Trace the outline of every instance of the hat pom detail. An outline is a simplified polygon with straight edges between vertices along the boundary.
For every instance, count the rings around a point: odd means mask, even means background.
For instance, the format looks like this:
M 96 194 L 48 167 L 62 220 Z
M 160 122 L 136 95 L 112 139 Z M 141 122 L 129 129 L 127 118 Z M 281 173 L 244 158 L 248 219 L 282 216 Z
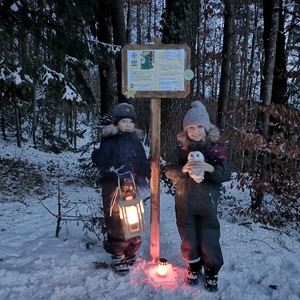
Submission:
M 202 107 L 206 108 L 204 106 L 201 101 L 197 100 L 195 102 L 194 100 L 191 104 L 191 108 L 194 108 Z

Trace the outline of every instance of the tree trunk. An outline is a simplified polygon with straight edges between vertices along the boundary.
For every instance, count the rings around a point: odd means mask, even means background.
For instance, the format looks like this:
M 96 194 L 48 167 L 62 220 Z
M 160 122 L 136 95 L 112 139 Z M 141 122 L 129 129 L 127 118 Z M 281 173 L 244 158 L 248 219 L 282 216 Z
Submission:
M 218 102 L 217 117 L 217 127 L 222 130 L 224 130 L 226 126 L 226 117 L 227 109 L 229 94 L 230 78 L 232 53 L 233 35 L 234 23 L 234 4 L 229 0 L 225 0 L 225 12 L 224 31 L 223 48 L 222 52 L 223 58 L 221 70 L 220 86 L 220 90 Z
M 21 147 L 21 131 L 20 116 L 20 112 L 18 106 L 18 104 L 14 96 L 13 97 L 12 101 L 14 104 L 15 119 L 16 131 L 16 135 L 17 145 L 20 149 Z
M 5 119 L 3 113 L 1 113 L 1 129 L 3 140 L 6 140 L 7 136 L 6 138 L 5 122 Z
M 117 0 L 110 2 L 112 3 L 111 12 L 112 20 L 113 36 L 114 44 L 123 47 L 126 43 L 125 23 L 123 5 L 123 1 L 121 0 Z M 122 80 L 122 76 L 121 69 L 122 69 L 121 62 L 121 53 L 119 52 L 115 60 L 116 71 L 117 89 L 118 102 L 122 102 L 127 101 L 125 97 L 122 93 L 122 88 L 121 84 Z
M 274 71 L 276 54 L 276 49 L 277 37 L 279 22 L 279 4 L 280 0 L 272 0 L 272 9 L 270 9 L 270 5 L 269 1 L 265 0 L 263 5 L 264 9 L 264 38 L 265 58 L 265 62 L 263 72 L 262 84 L 261 91 L 261 99 L 264 105 L 268 107 L 271 103 L 272 97 L 272 91 Z M 269 133 L 269 114 L 267 110 L 262 113 L 262 119 L 261 128 L 264 137 L 268 137 Z
M 247 79 L 248 82 L 245 94 L 245 98 L 247 99 L 250 97 L 251 99 L 253 95 L 252 94 L 254 90 L 253 85 L 255 71 L 254 69 L 254 65 L 255 49 L 257 36 L 258 24 L 258 9 L 256 4 L 254 9 L 255 9 L 254 13 L 255 15 L 254 22 L 253 22 L 255 27 L 251 30 L 253 30 L 253 36 L 251 44 L 251 51 L 250 62 L 248 68 L 247 76 L 248 80 Z M 245 80 L 246 82 L 246 77 Z
M 243 41 L 242 54 L 240 78 L 240 86 L 239 97 L 245 99 L 246 97 L 246 86 L 248 81 L 248 77 L 249 75 L 247 71 L 248 69 L 247 61 L 248 53 L 249 42 L 250 20 L 250 7 L 247 5 L 246 7 L 245 18 L 243 26 Z
M 188 2 L 184 0 L 166 0 L 166 10 L 163 17 L 165 21 L 162 32 L 163 32 L 162 42 L 166 44 L 181 44 L 185 43 L 191 48 L 191 69 L 194 70 L 195 62 L 195 44 L 197 32 L 199 24 L 199 10 L 200 2 L 197 0 L 193 0 Z M 162 115 L 161 113 L 162 121 L 161 152 L 163 157 L 167 160 L 169 159 L 172 152 L 177 143 L 177 133 L 182 130 L 182 121 L 185 113 L 190 107 L 189 102 L 182 99 L 165 99 L 162 103 Z M 191 93 L 193 93 L 193 85 L 194 79 L 191 82 Z M 192 94 L 188 97 L 192 99 Z M 172 127 L 172 130 L 167 130 Z
M 38 117 L 37 116 L 37 92 L 38 80 L 38 76 L 35 72 L 33 80 L 32 95 L 32 135 L 33 143 L 36 144 L 36 139 L 37 121 Z M 35 30 L 34 49 L 33 47 L 34 55 L 37 58 L 38 58 L 41 47 L 41 35 L 44 29 L 36 26 Z M 42 9 L 38 9 L 40 10 L 37 10 L 38 14 L 37 24 L 41 22 L 41 19 Z M 37 59 L 34 59 L 34 70 L 38 70 L 39 68 L 39 63 L 38 59 Z M 44 7 L 44 0 L 38 0 L 37 5 L 39 8 Z
M 77 150 L 77 128 L 78 118 L 77 109 L 77 105 L 75 101 L 71 102 L 73 103 L 73 117 L 74 115 L 73 122 L 73 134 L 74 138 L 73 145 L 75 150 Z
M 37 83 L 35 79 L 33 83 L 32 95 L 33 99 L 32 97 L 32 137 L 34 145 L 36 144 L 36 138 L 37 120 Z
M 197 61 L 196 68 L 196 72 L 195 70 L 196 76 L 195 83 L 196 85 L 195 90 L 196 88 L 196 95 L 201 97 L 205 97 L 206 93 L 206 81 L 204 80 L 206 72 L 206 60 L 205 56 L 207 52 L 206 50 L 207 40 L 207 24 L 209 15 L 207 13 L 203 13 L 203 12 L 205 8 L 204 6 L 201 10 L 201 17 L 200 15 L 201 20 L 198 31 L 197 32 L 197 37 L 196 60 Z M 210 67 L 213 69 L 213 66 Z
M 232 22 L 233 27 L 232 50 L 231 49 L 232 55 L 230 73 L 230 87 L 229 91 L 228 112 L 228 118 L 227 123 L 230 129 L 237 128 L 236 119 L 237 112 L 236 114 L 237 96 L 237 88 L 236 84 L 237 68 L 237 54 L 236 35 L 235 22 Z M 229 161 L 231 164 L 233 155 L 235 140 L 234 136 L 231 136 L 229 140 Z
M 265 59 L 261 90 L 261 99 L 264 106 L 266 107 L 271 104 L 272 96 L 272 90 L 274 70 L 275 65 L 276 49 L 277 35 L 279 23 L 279 0 L 272 0 L 272 8 L 271 10 L 269 1 L 265 0 L 263 4 L 264 10 L 264 37 Z M 254 209 L 261 208 L 263 201 L 265 192 L 263 188 L 265 182 L 267 167 L 268 154 L 265 150 L 258 154 L 256 177 L 255 181 L 259 182 L 263 185 L 257 189 L 251 198 L 251 207 Z M 267 141 L 269 135 L 269 124 L 270 116 L 268 110 L 264 109 L 258 116 L 258 130 L 260 130 Z
M 137 3 L 136 7 L 137 15 L 136 13 L 137 23 L 137 44 L 141 44 L 142 39 L 141 26 L 141 8 L 140 3 Z
M 283 13 L 279 13 L 279 25 L 276 46 L 276 56 L 274 74 L 272 93 L 272 103 L 287 105 L 288 98 L 286 93 L 287 89 L 286 63 L 285 44 L 285 36 L 284 32 L 285 14 Z M 282 0 L 280 2 L 280 12 L 282 9 Z
M 130 0 L 128 2 L 127 14 L 126 19 L 126 43 L 129 44 L 131 43 L 131 32 L 132 20 L 131 5 L 132 5 Z
M 113 77 L 113 60 L 107 52 L 107 58 L 100 63 L 98 67 L 100 76 L 100 94 L 101 104 L 100 113 L 103 115 L 108 114 L 114 102 L 113 85 L 112 87 Z M 98 10 L 95 14 L 99 29 L 97 32 L 97 36 L 99 41 L 109 44 L 112 44 L 112 38 L 110 16 L 111 10 L 108 1 L 104 0 L 100 0 Z

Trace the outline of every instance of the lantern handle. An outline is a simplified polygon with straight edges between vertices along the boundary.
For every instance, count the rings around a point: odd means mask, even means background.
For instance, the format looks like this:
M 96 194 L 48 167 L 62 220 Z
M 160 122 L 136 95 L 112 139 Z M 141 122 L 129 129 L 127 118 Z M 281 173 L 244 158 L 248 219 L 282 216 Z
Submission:
M 118 179 L 118 187 L 120 194 L 120 195 L 123 199 L 126 194 L 126 192 L 129 192 L 131 194 L 133 194 L 134 198 L 138 195 L 135 182 L 133 175 L 131 171 L 127 171 L 123 173 L 117 173 Z M 122 180 L 126 181 L 127 179 L 128 186 L 132 187 L 126 190 L 124 192 L 122 188 L 126 188 L 126 184 L 124 187 L 121 183 L 121 179 Z M 134 191 L 134 195 L 133 193 Z
M 118 196 L 119 191 L 118 190 L 118 186 L 115 191 L 111 202 L 110 209 L 110 218 L 112 215 L 113 207 L 115 203 Z

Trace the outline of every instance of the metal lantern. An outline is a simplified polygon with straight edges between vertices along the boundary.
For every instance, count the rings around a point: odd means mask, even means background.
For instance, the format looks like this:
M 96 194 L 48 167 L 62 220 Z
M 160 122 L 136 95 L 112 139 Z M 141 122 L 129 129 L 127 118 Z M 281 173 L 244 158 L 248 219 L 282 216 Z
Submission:
M 119 210 L 120 214 L 120 218 L 122 221 L 124 234 L 124 238 L 127 239 L 143 235 L 145 231 L 144 208 L 142 199 L 139 198 L 138 195 L 134 179 L 131 172 L 126 172 L 118 175 L 118 180 L 119 192 L 120 196 L 118 200 Z
M 157 273 L 158 275 L 163 277 L 167 275 L 168 269 L 168 263 L 167 259 L 163 258 L 161 258 L 158 260 L 158 264 Z

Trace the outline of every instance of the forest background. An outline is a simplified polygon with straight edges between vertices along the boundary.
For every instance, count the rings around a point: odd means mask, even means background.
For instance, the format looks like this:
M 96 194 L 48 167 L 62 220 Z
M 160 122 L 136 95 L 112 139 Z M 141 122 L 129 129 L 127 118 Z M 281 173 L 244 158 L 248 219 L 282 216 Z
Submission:
M 254 1 L 180 0 L 153 1 L 145 0 L 63 0 L 6 0 L 0 2 L 0 97 L 1 133 L 4 140 L 15 140 L 17 148 L 24 143 L 31 143 L 40 150 L 58 153 L 68 150 L 85 152 L 99 145 L 99 130 L 110 121 L 109 112 L 116 103 L 127 101 L 135 105 L 139 117 L 137 126 L 146 132 L 145 145 L 150 144 L 150 99 L 126 99 L 121 93 L 121 48 L 128 44 L 145 44 L 153 42 L 167 44 L 187 44 L 191 50 L 191 67 L 195 75 L 191 83 L 191 91 L 186 99 L 163 99 L 161 103 L 161 161 L 168 161 L 168 154 L 176 144 L 176 135 L 181 129 L 183 116 L 193 100 L 200 99 L 207 107 L 212 120 L 222 131 L 222 140 L 228 148 L 232 170 L 237 173 L 241 189 L 247 186 L 251 194 L 251 204 L 246 209 L 235 199 L 233 213 L 251 216 L 254 220 L 280 227 L 287 222 L 298 222 L 300 218 L 299 125 L 300 53 L 300 1 L 284 0 Z M 79 162 L 84 178 L 95 182 L 96 171 L 88 159 Z M 87 134 L 82 125 L 93 128 L 89 144 L 78 149 L 76 139 Z

